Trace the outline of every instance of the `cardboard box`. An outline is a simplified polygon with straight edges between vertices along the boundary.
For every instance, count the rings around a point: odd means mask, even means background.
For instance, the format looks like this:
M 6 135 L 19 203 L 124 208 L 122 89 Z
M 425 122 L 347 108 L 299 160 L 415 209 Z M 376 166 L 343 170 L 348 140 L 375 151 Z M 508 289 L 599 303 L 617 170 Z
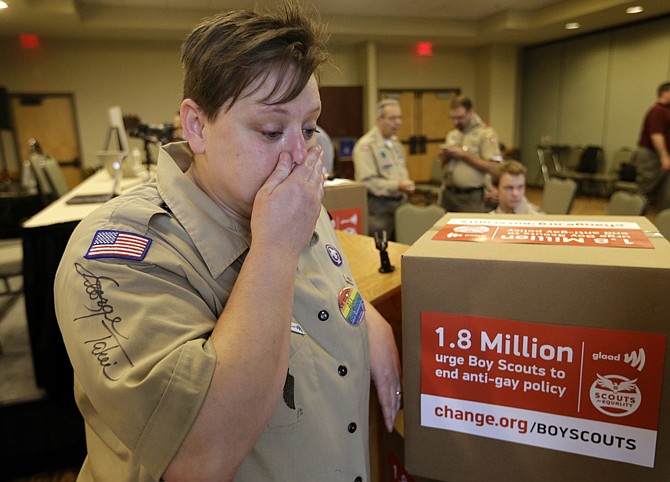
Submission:
M 404 416 L 402 408 L 399 412 L 394 424 L 394 430 L 390 433 L 385 433 L 384 454 L 385 469 L 382 473 L 382 478 L 379 480 L 390 482 L 435 482 L 434 479 L 425 478 L 409 473 L 405 466 L 404 429 Z
M 449 213 L 403 255 L 402 274 L 404 411 L 404 461 L 409 474 L 450 482 L 475 481 L 670 481 L 670 345 L 665 341 L 670 330 L 670 245 L 645 217 L 595 216 L 501 216 Z
M 368 218 L 367 189 L 364 184 L 346 179 L 335 179 L 324 182 L 324 195 L 322 203 L 330 214 L 334 228 L 352 233 L 368 235 Z

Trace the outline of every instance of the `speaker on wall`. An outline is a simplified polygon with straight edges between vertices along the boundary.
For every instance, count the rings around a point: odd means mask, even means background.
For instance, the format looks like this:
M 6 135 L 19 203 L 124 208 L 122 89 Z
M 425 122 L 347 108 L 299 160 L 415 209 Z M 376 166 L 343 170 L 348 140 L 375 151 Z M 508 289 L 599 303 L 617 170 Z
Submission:
M 12 130 L 11 116 L 10 116 L 8 95 L 6 88 L 0 86 L 0 129 Z

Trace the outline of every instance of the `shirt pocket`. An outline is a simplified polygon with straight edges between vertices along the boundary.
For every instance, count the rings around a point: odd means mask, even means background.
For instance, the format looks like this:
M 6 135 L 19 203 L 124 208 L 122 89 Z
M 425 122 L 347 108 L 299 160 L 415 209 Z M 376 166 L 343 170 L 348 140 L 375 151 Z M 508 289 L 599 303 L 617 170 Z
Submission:
M 286 433 L 292 431 L 307 418 L 307 398 L 312 394 L 318 393 L 316 367 L 314 361 L 315 357 L 309 335 L 291 332 L 291 348 L 289 362 L 289 367 L 280 399 L 273 415 L 266 427 L 265 432 L 274 433 Z

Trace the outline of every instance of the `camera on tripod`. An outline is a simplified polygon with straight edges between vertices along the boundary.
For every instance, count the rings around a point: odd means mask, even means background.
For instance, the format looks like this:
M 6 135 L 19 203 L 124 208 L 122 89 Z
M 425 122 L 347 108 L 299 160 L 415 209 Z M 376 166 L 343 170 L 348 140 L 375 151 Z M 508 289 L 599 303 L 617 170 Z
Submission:
M 128 132 L 130 136 L 140 138 L 148 142 L 165 144 L 173 141 L 175 128 L 173 124 L 153 124 L 139 123 L 136 127 Z

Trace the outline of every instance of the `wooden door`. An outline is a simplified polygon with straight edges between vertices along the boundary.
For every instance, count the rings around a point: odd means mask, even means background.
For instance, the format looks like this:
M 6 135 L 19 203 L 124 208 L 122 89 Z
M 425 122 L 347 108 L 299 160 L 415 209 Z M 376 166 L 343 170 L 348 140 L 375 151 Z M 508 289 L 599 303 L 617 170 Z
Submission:
M 461 91 L 457 89 L 449 88 L 450 89 L 380 91 L 380 99 L 392 98 L 399 101 L 403 115 L 403 122 L 398 135 L 405 146 L 407 157 L 407 165 L 410 178 L 418 182 L 428 182 L 431 177 L 432 164 L 439 151 L 439 145 L 443 143 L 447 132 L 453 128 L 453 124 L 450 120 L 448 113 L 451 99 Z
M 73 94 L 10 94 L 10 108 L 13 121 L 14 135 L 20 160 L 27 159 L 29 154 L 29 139 L 34 138 L 39 142 L 45 153 L 58 161 L 62 168 L 66 180 L 70 189 L 82 181 L 80 146 L 78 139 Z

